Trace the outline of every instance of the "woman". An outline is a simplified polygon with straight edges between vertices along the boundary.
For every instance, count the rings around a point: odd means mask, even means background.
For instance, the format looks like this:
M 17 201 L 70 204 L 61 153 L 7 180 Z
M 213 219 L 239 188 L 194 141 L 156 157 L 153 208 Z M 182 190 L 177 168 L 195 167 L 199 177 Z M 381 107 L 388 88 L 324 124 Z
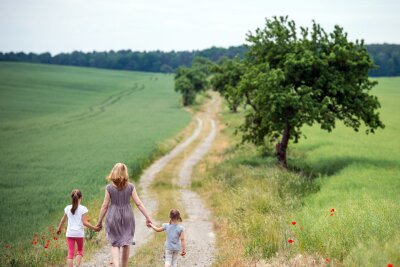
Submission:
M 129 183 L 129 179 L 127 167 L 124 163 L 116 163 L 108 177 L 109 183 L 106 188 L 104 200 L 101 209 L 97 226 L 102 227 L 102 221 L 107 212 L 106 223 L 106 235 L 108 240 L 112 246 L 111 250 L 112 258 L 115 267 L 119 267 L 119 250 L 122 246 L 122 266 L 125 267 L 128 261 L 130 245 L 132 245 L 135 228 L 135 221 L 130 201 L 130 197 L 132 197 L 134 202 L 146 219 L 146 225 L 149 227 L 151 220 L 143 204 L 139 198 L 133 184 Z

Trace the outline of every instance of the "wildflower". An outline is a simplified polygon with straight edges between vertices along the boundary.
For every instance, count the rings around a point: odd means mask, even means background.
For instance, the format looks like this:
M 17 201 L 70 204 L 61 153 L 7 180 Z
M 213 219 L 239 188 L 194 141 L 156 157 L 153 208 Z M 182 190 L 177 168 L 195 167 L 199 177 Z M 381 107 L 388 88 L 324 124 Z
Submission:
M 4 246 L 6 249 L 10 248 L 10 245 L 9 244 L 5 244 Z
M 46 243 L 44 247 L 46 250 L 49 246 L 49 243 Z
M 327 258 L 325 259 L 326 263 L 329 263 L 331 261 L 329 260 L 331 259 Z
M 331 212 L 335 212 L 335 209 L 333 208 L 329 211 Z
M 58 239 L 55 235 L 54 238 L 54 240 L 57 240 Z
M 333 212 L 332 214 L 331 212 L 330 216 L 334 216 Z
M 291 225 L 292 223 L 292 225 L 296 225 L 296 221 L 292 221 Z
M 37 245 L 37 241 L 33 241 L 33 243 L 32 241 L 33 245 Z
M 392 263 L 388 263 L 387 266 L 388 267 L 393 267 L 393 264 Z
M 292 244 L 294 241 L 293 239 L 288 239 L 288 243 Z

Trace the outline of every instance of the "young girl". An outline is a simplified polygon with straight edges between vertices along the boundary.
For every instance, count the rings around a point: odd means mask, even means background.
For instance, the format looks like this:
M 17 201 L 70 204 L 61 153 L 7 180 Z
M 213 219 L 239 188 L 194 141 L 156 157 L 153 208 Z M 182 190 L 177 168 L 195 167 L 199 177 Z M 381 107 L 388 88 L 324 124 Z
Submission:
M 162 224 L 162 227 L 157 227 L 150 223 L 151 228 L 157 232 L 167 231 L 167 238 L 165 244 L 165 267 L 177 267 L 177 261 L 179 252 L 182 248 L 181 255 L 183 257 L 186 253 L 186 243 L 184 231 L 184 227 L 178 223 L 182 221 L 179 210 L 173 209 L 170 212 L 170 222 Z
M 88 210 L 84 205 L 80 205 L 82 198 L 82 192 L 78 189 L 76 189 L 71 192 L 72 204 L 67 206 L 64 210 L 64 214 L 62 218 L 58 227 L 57 234 L 61 234 L 61 229 L 67 217 L 68 218 L 68 222 L 66 234 L 68 247 L 68 254 L 67 261 L 69 267 L 73 267 L 73 261 L 75 249 L 75 243 L 77 243 L 77 247 L 76 266 L 80 266 L 80 264 L 83 254 L 84 227 L 85 226 L 96 231 L 100 231 L 100 227 L 96 227 L 91 225 L 88 220 L 86 216 Z

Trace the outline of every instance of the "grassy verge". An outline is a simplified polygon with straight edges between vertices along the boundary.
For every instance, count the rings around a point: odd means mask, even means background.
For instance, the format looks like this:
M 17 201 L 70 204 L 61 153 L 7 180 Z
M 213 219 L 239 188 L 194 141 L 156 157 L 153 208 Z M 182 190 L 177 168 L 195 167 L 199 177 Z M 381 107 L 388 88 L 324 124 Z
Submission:
M 230 113 L 225 107 L 220 120 L 224 122 L 224 126 L 216 140 L 212 152 L 197 166 L 192 187 L 206 198 L 210 207 L 214 211 L 218 253 L 215 266 L 247 266 L 263 258 L 271 257 L 283 247 L 287 246 L 285 241 L 290 232 L 291 209 L 301 206 L 301 200 L 305 194 L 316 191 L 315 187 L 310 180 L 290 172 L 284 171 L 275 166 L 274 161 L 267 158 L 261 158 L 257 149 L 251 145 L 235 146 L 238 142 L 238 137 L 234 135 L 234 128 L 239 125 L 241 121 L 239 115 Z

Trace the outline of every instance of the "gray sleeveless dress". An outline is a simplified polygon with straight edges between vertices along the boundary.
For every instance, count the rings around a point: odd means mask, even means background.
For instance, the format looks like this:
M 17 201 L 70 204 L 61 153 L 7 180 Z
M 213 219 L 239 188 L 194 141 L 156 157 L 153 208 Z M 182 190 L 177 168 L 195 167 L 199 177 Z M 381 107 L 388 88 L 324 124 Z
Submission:
M 111 184 L 107 185 L 106 190 L 110 193 L 111 203 L 108 209 L 106 219 L 106 232 L 107 238 L 111 245 L 115 247 L 119 247 L 132 244 L 135 228 L 135 222 L 130 200 L 131 195 L 134 188 L 133 184 L 129 183 L 123 190 L 119 190 Z

